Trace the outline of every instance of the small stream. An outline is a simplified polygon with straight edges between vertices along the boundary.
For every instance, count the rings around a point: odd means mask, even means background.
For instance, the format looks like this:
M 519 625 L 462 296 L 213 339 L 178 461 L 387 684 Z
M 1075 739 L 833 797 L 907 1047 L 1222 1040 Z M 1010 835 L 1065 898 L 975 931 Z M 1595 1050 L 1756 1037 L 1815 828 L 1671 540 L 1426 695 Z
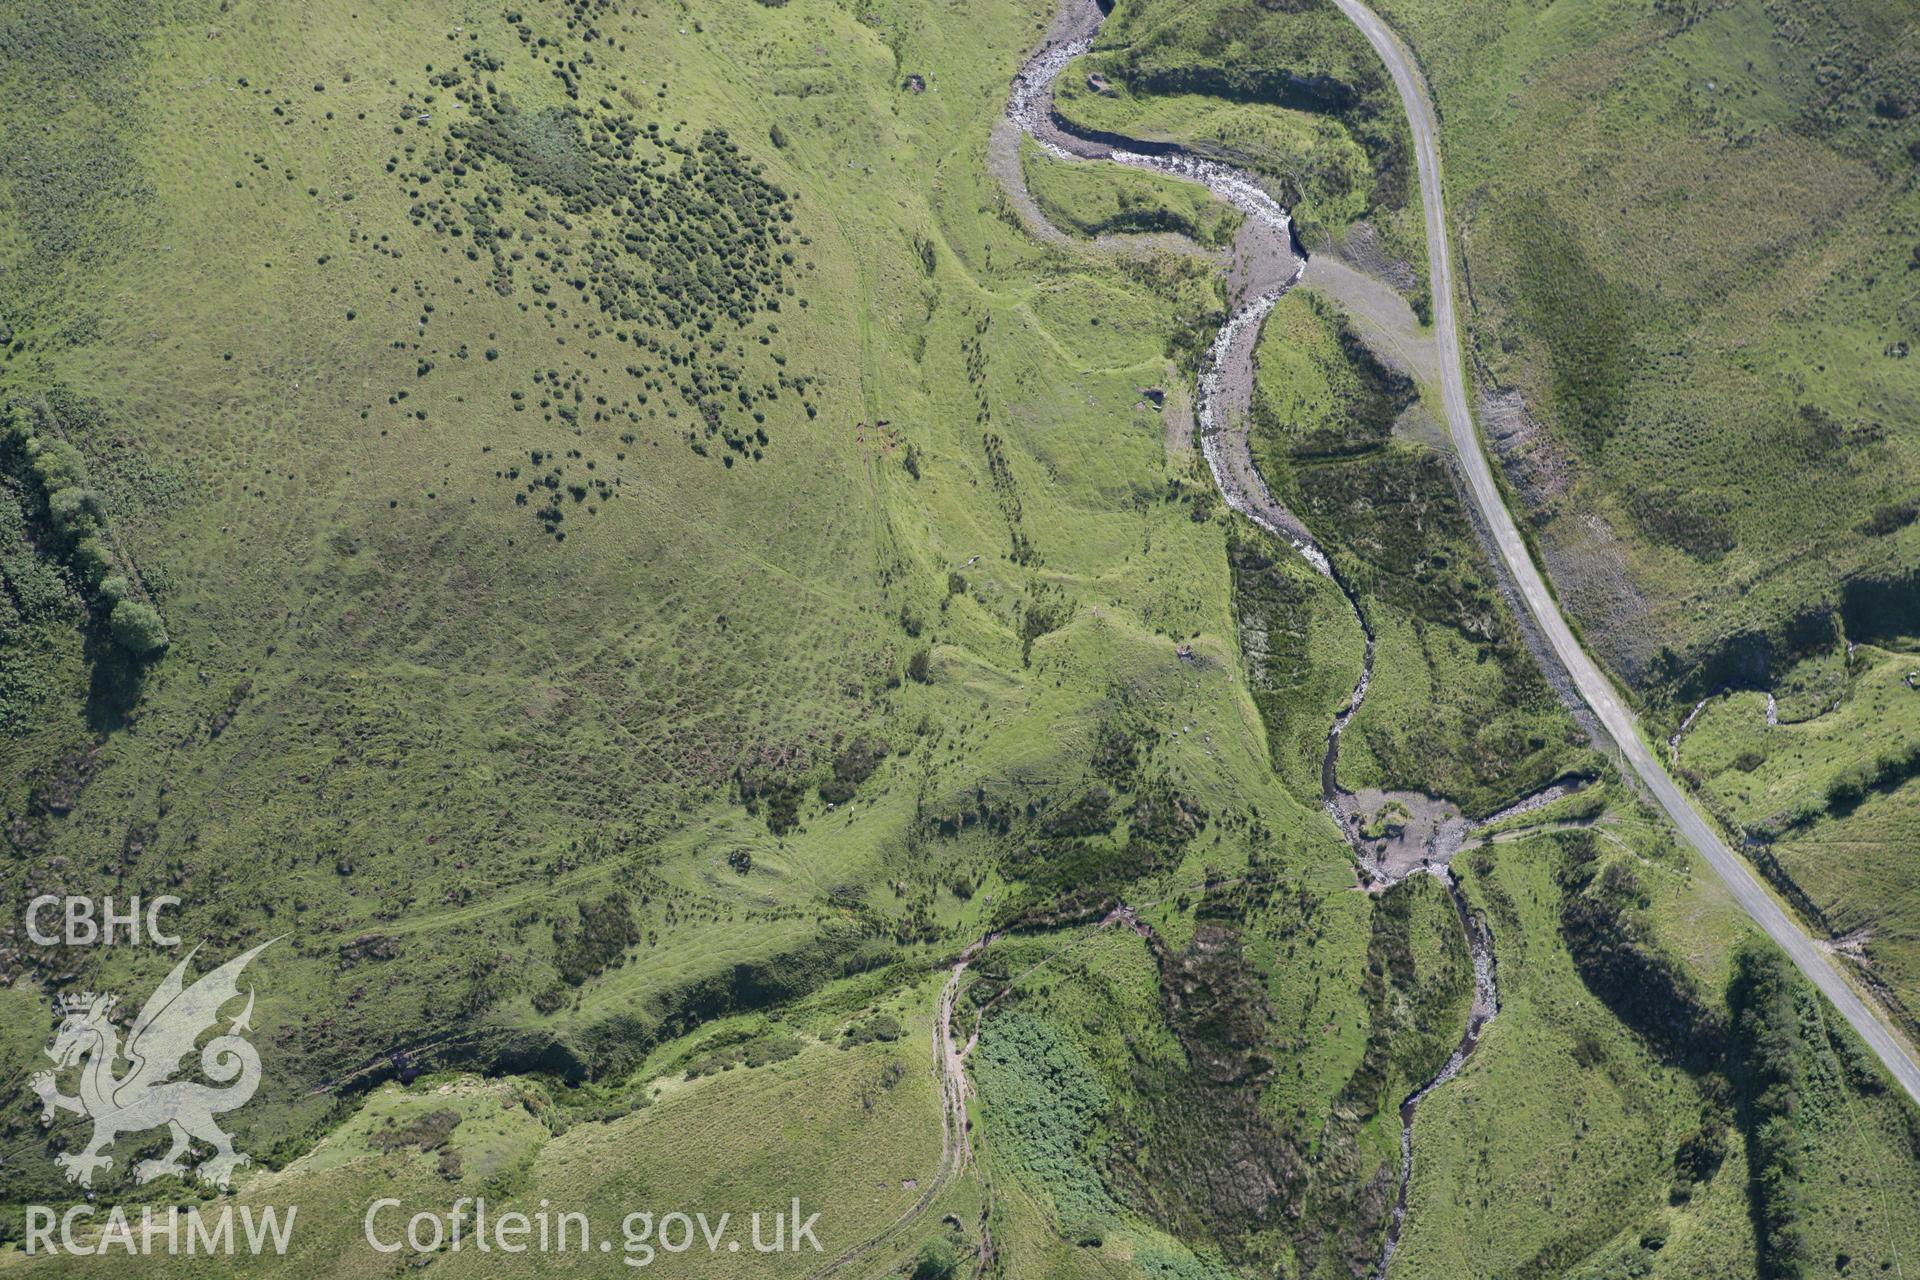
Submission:
M 1401 1104 L 1401 1175 L 1396 1200 L 1373 1280 L 1384 1280 L 1399 1243 L 1407 1212 L 1413 1155 L 1413 1125 L 1418 1104 L 1429 1094 L 1455 1077 L 1478 1045 L 1485 1027 L 1498 1013 L 1494 938 L 1484 920 L 1470 910 L 1449 868 L 1432 872 L 1445 884 L 1467 939 L 1474 972 L 1474 993 L 1465 1032 L 1446 1062 L 1433 1077 L 1409 1094 Z
M 1052 111 L 1053 83 L 1070 63 L 1090 50 L 1105 16 L 1092 0 L 1064 0 L 1048 41 L 1014 77 L 1006 119 L 1059 160 L 1108 160 L 1200 184 L 1247 216 L 1235 244 L 1240 296 L 1203 359 L 1196 396 L 1198 430 L 1209 469 L 1228 505 L 1282 540 L 1343 591 L 1366 640 L 1362 672 L 1352 695 L 1331 723 L 1321 770 L 1322 802 L 1357 855 L 1361 855 L 1353 796 L 1338 785 L 1337 769 L 1340 736 L 1368 693 L 1374 666 L 1375 635 L 1359 602 L 1305 526 L 1272 495 L 1253 460 L 1244 431 L 1232 430 L 1238 400 L 1251 394 L 1255 342 L 1263 321 L 1305 269 L 1305 258 L 1293 238 L 1289 214 L 1250 173 L 1174 145 L 1078 131 Z M 1401 1178 L 1374 1280 L 1384 1280 L 1405 1224 L 1412 1164 L 1414 1118 L 1420 1101 L 1459 1073 L 1498 1010 L 1493 936 L 1483 919 L 1471 911 L 1449 868 L 1443 860 L 1430 870 L 1446 887 L 1458 915 L 1474 968 L 1474 994 L 1464 1034 L 1442 1068 L 1401 1102 Z

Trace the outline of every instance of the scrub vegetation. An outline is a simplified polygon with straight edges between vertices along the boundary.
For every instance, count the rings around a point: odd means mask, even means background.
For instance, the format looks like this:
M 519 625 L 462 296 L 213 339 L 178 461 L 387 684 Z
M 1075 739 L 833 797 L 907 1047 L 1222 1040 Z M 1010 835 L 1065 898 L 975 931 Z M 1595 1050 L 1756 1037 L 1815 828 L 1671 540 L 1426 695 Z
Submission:
M 1460 1075 L 1423 1099 L 1395 1276 L 1864 1274 L 1909 1265 L 1920 1240 L 1920 1122 L 1830 1010 L 1763 944 L 1591 750 L 1526 651 L 1408 380 L 1312 291 L 1289 292 L 1260 335 L 1253 446 L 1274 491 L 1316 534 L 1354 598 L 1222 504 L 1193 435 L 1191 386 L 1230 302 L 1227 257 L 1240 217 L 1186 184 L 1025 148 L 1015 159 L 1061 242 L 1030 236 L 990 165 L 989 136 L 1052 8 L 1017 1 L 670 5 L 554 0 L 497 8 L 327 0 L 292 7 L 101 0 L 0 16 L 0 895 L 177 895 L 166 924 L 211 960 L 275 938 L 249 969 L 264 1083 L 235 1121 L 238 1203 L 303 1206 L 292 1254 L 195 1261 L 193 1275 L 360 1276 L 399 1264 L 364 1243 L 368 1201 L 578 1209 L 604 1231 L 634 1208 L 821 1209 L 820 1243 L 855 1275 L 1352 1278 L 1377 1265 L 1401 1185 L 1401 1105 L 1459 1046 L 1476 987 L 1460 902 L 1493 932 L 1502 1007 Z M 1092 128 L 1188 141 L 1253 166 L 1296 207 L 1303 239 L 1423 293 L 1417 192 L 1394 91 L 1355 31 L 1328 4 L 1122 2 L 1055 105 Z M 1822 912 L 1875 900 L 1834 832 L 1897 840 L 1910 818 L 1900 591 L 1878 578 L 1845 598 L 1845 639 L 1781 690 L 1789 721 L 1752 743 L 1743 688 L 1711 704 L 1678 751 L 1723 820 L 1753 832 Z M 1461 899 L 1430 874 L 1364 890 L 1320 792 L 1328 729 L 1357 682 L 1371 632 L 1374 687 L 1343 736 L 1338 783 L 1427 792 L 1482 817 L 1569 773 L 1596 785 L 1478 836 L 1454 861 Z M 1554 363 L 1576 287 L 1635 317 L 1648 303 L 1601 257 L 1516 303 L 1517 347 L 1572 449 L 1625 449 L 1650 347 L 1589 333 Z M 42 947 L 0 931 L 0 1078 L 40 1071 L 59 994 L 111 990 L 132 1010 L 178 959 L 163 949 Z M 0 1121 L 0 1247 L 20 1240 L 26 1206 L 73 1200 L 56 1159 L 86 1123 L 12 1102 Z M 1745 565 L 1754 501 L 1635 518 L 1729 569 Z M 167 1140 L 125 1134 L 96 1194 L 119 1204 L 223 1203 L 191 1182 L 125 1178 Z M 1898 451 L 1900 427 L 1858 441 L 1835 374 L 1793 420 L 1811 449 Z M 656 1260 L 663 1274 L 808 1276 L 824 1257 L 695 1251 Z M 1844 545 L 1901 548 L 1912 529 L 1889 481 Z M 1901 131 L 1836 114 L 1808 152 Z M 497 1275 L 497 1257 L 447 1249 L 420 1263 L 450 1275 Z M 7 1258 L 34 1274 L 89 1274 L 99 1260 Z M 527 1274 L 578 1274 L 594 1261 L 527 1254 Z M 117 1275 L 180 1275 L 163 1256 L 112 1262 Z M 1904 951 L 1865 961 L 1904 992 Z M 1540 213 L 1586 228 L 1556 185 Z M 1770 325 L 1744 351 L 1784 362 Z M 965 1047 L 962 1115 L 945 1075 Z
M 1342 785 L 1424 791 L 1451 799 L 1471 816 L 1484 816 L 1565 775 L 1593 768 L 1581 735 L 1538 670 L 1493 579 L 1444 454 L 1395 430 L 1400 414 L 1415 409 L 1415 386 L 1368 350 L 1338 310 L 1312 291 L 1287 294 L 1266 321 L 1259 343 L 1251 430 L 1255 458 L 1273 491 L 1316 533 L 1357 598 L 1376 642 L 1374 682 L 1342 740 Z M 1336 614 L 1348 608 L 1335 591 L 1315 597 Z M 1243 571 L 1243 599 L 1256 588 Z

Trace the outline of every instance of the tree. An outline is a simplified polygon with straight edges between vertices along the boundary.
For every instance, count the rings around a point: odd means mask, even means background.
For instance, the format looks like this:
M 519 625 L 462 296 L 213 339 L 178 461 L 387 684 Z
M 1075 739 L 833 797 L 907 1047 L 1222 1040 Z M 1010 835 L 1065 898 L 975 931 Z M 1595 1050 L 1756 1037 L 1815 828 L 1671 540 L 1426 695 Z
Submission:
M 112 551 L 104 539 L 94 532 L 84 532 L 75 541 L 69 554 L 70 565 L 86 584 L 93 585 L 112 573 L 114 566 Z
M 92 490 L 75 484 L 52 491 L 48 497 L 48 511 L 55 528 L 65 536 L 78 537 L 99 530 L 102 505 L 98 495 Z
M 910 656 L 907 667 L 907 673 L 910 678 L 921 684 L 931 684 L 930 650 L 926 647 L 917 650 Z
M 142 659 L 156 656 L 167 648 L 170 641 L 160 617 L 153 607 L 135 600 L 123 600 L 114 606 L 109 621 L 109 629 L 116 644 L 133 657 Z

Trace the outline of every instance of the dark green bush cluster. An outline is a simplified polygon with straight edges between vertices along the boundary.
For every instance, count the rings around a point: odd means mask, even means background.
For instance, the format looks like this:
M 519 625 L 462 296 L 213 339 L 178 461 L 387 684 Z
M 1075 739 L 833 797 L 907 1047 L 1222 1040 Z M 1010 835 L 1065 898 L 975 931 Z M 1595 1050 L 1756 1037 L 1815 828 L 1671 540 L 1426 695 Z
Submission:
M 1673 1158 L 1674 1178 L 1670 1198 L 1675 1204 L 1691 1200 L 1694 1186 L 1710 1181 L 1722 1166 L 1726 1153 L 1726 1136 L 1724 1127 L 1717 1119 L 1709 1118 L 1700 1127 L 1683 1138 L 1677 1147 Z
M 1059 629 L 1072 619 L 1073 607 L 1058 591 L 1047 584 L 1040 584 L 1034 588 L 1030 596 L 1022 605 L 1020 631 L 1023 665 L 1031 666 L 1032 646 L 1036 640 Z
M 633 918 L 631 900 L 623 890 L 615 890 L 598 901 L 578 904 L 576 917 L 562 916 L 554 925 L 556 967 L 565 982 L 577 986 L 619 961 L 625 949 L 640 940 L 640 931 Z
M 720 436 L 730 452 L 722 460 L 762 457 L 769 403 L 790 392 L 811 412 L 811 376 L 788 373 L 784 354 L 765 352 L 775 367 L 764 377 L 740 367 L 745 348 L 722 335 L 751 336 L 756 346 L 773 348 L 783 305 L 804 307 L 792 232 L 795 196 L 779 186 L 720 129 L 703 130 L 695 140 L 617 109 L 610 100 L 524 109 L 481 73 L 453 88 L 467 115 L 449 128 L 442 151 L 411 170 L 391 160 L 388 168 L 413 196 L 413 222 L 453 239 L 473 262 L 491 258 L 494 288 L 505 297 L 527 287 L 553 311 L 555 295 L 570 292 L 601 313 L 616 340 L 633 343 L 638 358 L 626 368 L 641 392 L 671 393 L 695 413 L 687 444 L 705 456 L 707 439 Z
M 959 1261 L 954 1245 L 944 1238 L 936 1237 L 926 1241 L 916 1253 L 912 1274 L 913 1280 L 950 1280 L 958 1273 Z
M 886 1014 L 879 1014 L 867 1020 L 847 1028 L 842 1038 L 842 1048 L 849 1048 L 878 1041 L 888 1043 L 898 1041 L 904 1032 L 897 1018 Z
M 1920 515 L 1920 501 L 1910 499 L 1900 502 L 1880 505 L 1864 520 L 1855 529 L 1868 536 L 1879 537 L 1887 536 L 1913 523 Z
M 1090 765 L 1096 775 L 1108 781 L 1124 785 L 1130 782 L 1139 769 L 1143 736 L 1114 721 L 1102 722 L 1097 734 Z
M 413 1147 L 422 1151 L 435 1151 L 445 1146 L 462 1119 L 459 1112 L 447 1107 L 416 1115 L 403 1125 L 390 1115 L 367 1136 L 369 1145 L 386 1153 Z
M 68 441 L 30 427 L 21 415 L 8 429 L 6 462 L 29 478 L 44 502 L 46 524 L 55 549 L 90 596 L 96 616 L 105 621 L 107 634 L 117 647 L 134 660 L 150 660 L 166 650 L 170 641 L 159 613 L 135 592 L 128 577 L 121 572 L 107 534 L 104 502 L 94 485 L 84 456 Z
M 922 684 L 931 684 L 933 680 L 930 648 L 922 647 L 917 649 L 910 655 L 907 666 L 907 675 L 916 682 Z
M 1796 1280 L 1807 1273 L 1810 1257 L 1803 1222 L 1805 1212 L 1802 1161 L 1803 1142 L 1796 1119 L 1801 1107 L 1801 1020 L 1787 963 L 1777 952 L 1752 945 L 1738 954 L 1728 1000 L 1734 1016 L 1734 1058 L 1730 1064 L 1738 1087 L 1746 1130 L 1760 1273 L 1764 1280 Z
M 885 741 L 875 738 L 856 738 L 834 757 L 832 777 L 821 784 L 819 791 L 822 800 L 832 804 L 842 804 L 852 799 L 858 786 L 872 776 L 890 749 Z
M 1041 833 L 1051 838 L 1105 835 L 1111 831 L 1119 818 L 1112 808 L 1113 795 L 1104 785 L 1096 784 L 1076 799 L 1047 813 L 1040 825 Z
M 791 771 L 769 767 L 751 767 L 743 765 L 736 769 L 734 783 L 739 802 L 752 814 L 764 813 L 770 832 L 777 836 L 786 834 L 798 825 L 799 805 L 804 792 L 804 782 L 794 776 Z
M 1862 802 L 1871 792 L 1891 790 L 1920 772 L 1920 740 L 1881 755 L 1870 764 L 1862 764 L 1846 771 L 1829 785 L 1826 795 L 1827 809 L 1836 814 L 1845 814 Z
M 775 1034 L 718 1049 L 695 1058 L 685 1069 L 685 1078 L 691 1080 L 732 1070 L 738 1066 L 756 1068 L 787 1060 L 798 1055 L 801 1049 L 800 1041 L 790 1036 Z
M 1010 558 L 1017 564 L 1031 566 L 1039 563 L 1040 557 L 1022 527 L 1023 510 L 1018 485 L 1008 461 L 1002 440 L 995 432 L 983 432 L 983 444 L 993 490 L 1008 525 L 1011 542 Z M 986 416 L 983 391 L 982 417 Z
M 1716 494 L 1656 487 L 1635 490 L 1628 495 L 1629 508 L 1636 522 L 1650 537 L 1673 546 L 1702 561 L 1710 562 L 1718 560 L 1735 546 L 1735 539 L 1726 515 L 1727 505 L 1725 499 Z

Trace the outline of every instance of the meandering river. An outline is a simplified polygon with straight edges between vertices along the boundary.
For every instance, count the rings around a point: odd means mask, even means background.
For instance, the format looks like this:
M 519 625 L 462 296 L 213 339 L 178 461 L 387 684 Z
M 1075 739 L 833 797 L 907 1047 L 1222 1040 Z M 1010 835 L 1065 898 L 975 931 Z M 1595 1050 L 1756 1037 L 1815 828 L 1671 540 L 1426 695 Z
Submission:
M 1231 310 L 1201 363 L 1195 413 L 1204 456 L 1226 503 L 1284 541 L 1343 592 L 1363 632 L 1365 649 L 1361 678 L 1329 729 L 1322 769 L 1322 801 L 1366 867 L 1353 798 L 1337 781 L 1339 738 L 1366 696 L 1373 674 L 1374 636 L 1360 603 L 1306 526 L 1275 498 L 1254 462 L 1247 426 L 1253 385 L 1255 349 L 1262 324 L 1286 290 L 1299 280 L 1307 262 L 1293 239 L 1290 216 L 1254 174 L 1178 146 L 1077 129 L 1052 110 L 1054 82 L 1072 62 L 1090 50 L 1105 15 L 1092 0 L 1064 0 L 1048 41 L 1014 77 L 1006 112 L 1014 146 L 1023 133 L 1059 160 L 1115 162 L 1200 184 L 1247 216 L 1235 240 Z M 1474 993 L 1464 1034 L 1443 1066 L 1401 1102 L 1401 1177 L 1374 1277 L 1383 1280 L 1400 1239 L 1408 1207 L 1415 1115 L 1421 1100 L 1456 1076 L 1498 1010 L 1494 939 L 1484 921 L 1471 910 L 1445 862 L 1429 869 L 1446 887 L 1460 921 L 1474 970 Z M 1015 203 L 1037 234 L 1057 243 L 1067 238 L 1045 220 L 1022 186 L 1013 192 Z M 1011 186 L 1021 182 L 1017 154 L 1001 157 L 996 167 Z M 1392 883 L 1393 876 L 1380 869 L 1372 873 L 1376 883 Z

